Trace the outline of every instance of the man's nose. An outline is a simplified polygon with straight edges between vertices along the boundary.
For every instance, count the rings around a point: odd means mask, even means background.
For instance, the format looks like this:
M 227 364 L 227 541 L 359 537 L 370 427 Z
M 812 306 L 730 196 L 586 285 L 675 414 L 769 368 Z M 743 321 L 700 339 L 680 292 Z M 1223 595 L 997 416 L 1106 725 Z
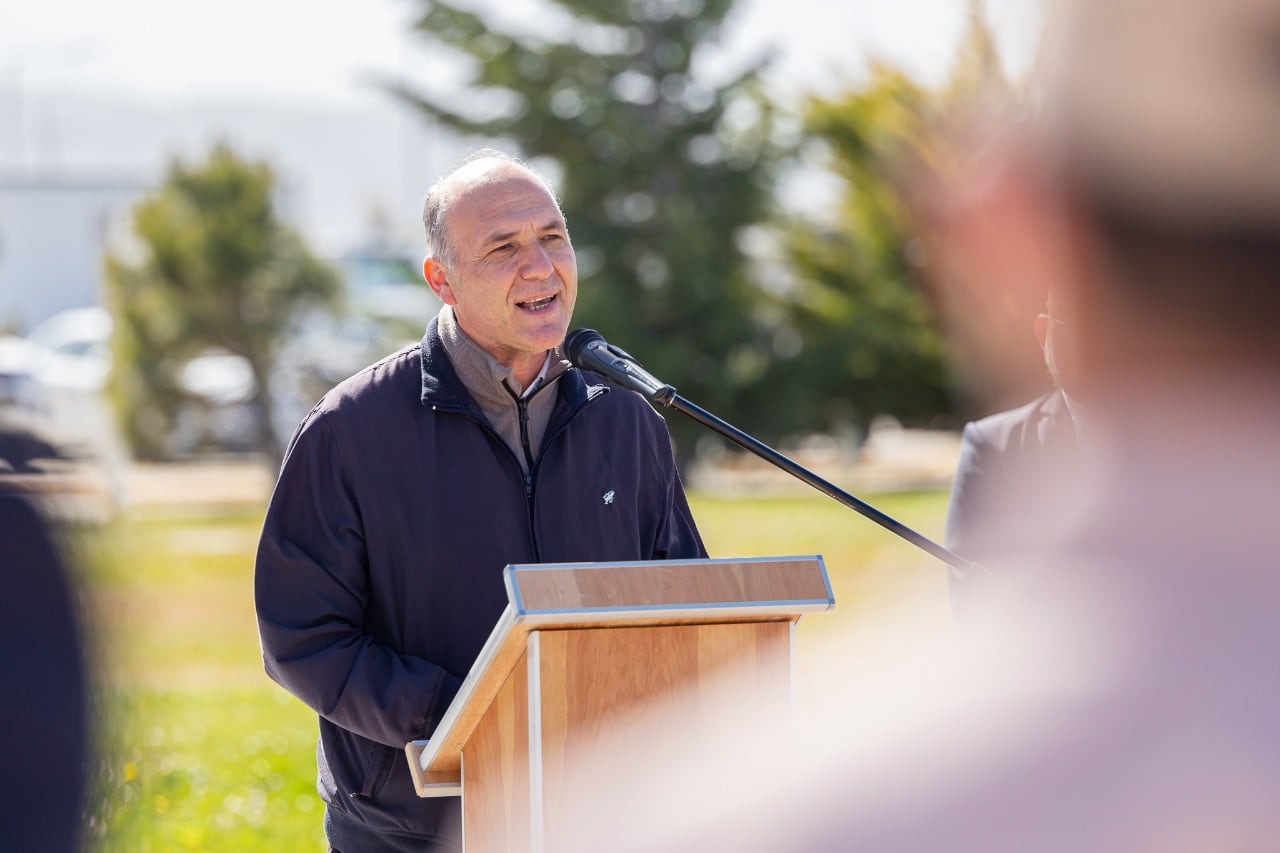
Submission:
M 532 280 L 542 280 L 548 278 L 552 273 L 554 268 L 546 251 L 540 244 L 536 243 L 524 253 L 520 270 L 521 278 Z

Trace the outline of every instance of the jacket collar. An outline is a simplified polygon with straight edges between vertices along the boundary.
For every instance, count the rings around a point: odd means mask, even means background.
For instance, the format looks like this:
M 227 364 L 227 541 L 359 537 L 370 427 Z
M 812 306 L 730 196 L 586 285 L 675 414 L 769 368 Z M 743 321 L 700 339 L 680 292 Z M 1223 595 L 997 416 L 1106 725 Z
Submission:
M 1043 397 L 1039 409 L 1040 417 L 1037 428 L 1041 443 L 1047 446 L 1058 444 L 1070 445 L 1075 443 L 1077 435 L 1077 428 L 1067 400 L 1062 390 L 1056 390 Z
M 431 318 L 420 345 L 421 365 L 421 385 L 420 402 L 427 407 L 466 411 L 479 414 L 478 408 L 458 376 L 446 353 L 438 328 L 438 318 Z M 565 407 L 572 412 L 609 389 L 603 384 L 589 385 L 582 371 L 571 366 L 561 377 L 556 412 Z M 558 418 L 553 414 L 553 424 Z

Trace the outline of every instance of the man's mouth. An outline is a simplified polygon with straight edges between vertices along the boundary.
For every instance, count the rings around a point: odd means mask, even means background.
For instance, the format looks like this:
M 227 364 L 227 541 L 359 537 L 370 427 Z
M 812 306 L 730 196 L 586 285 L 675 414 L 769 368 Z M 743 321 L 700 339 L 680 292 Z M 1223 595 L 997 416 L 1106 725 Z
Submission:
M 557 299 L 557 295 L 553 294 L 551 295 L 517 303 L 518 307 L 531 312 L 538 312 L 543 311 L 550 307 Z

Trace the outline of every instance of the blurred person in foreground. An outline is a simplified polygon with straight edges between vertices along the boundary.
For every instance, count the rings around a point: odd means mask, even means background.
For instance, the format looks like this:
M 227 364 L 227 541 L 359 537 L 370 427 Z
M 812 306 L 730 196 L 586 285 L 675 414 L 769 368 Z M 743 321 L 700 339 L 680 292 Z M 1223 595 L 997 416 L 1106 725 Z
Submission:
M 580 850 L 607 836 L 615 850 L 835 851 L 840 850 L 1271 850 L 1280 836 L 1280 525 L 1280 145 L 1280 3 L 1251 0 L 1080 0 L 1063 6 L 1039 115 L 953 181 L 920 179 L 912 198 L 929 248 L 929 273 L 957 334 L 983 335 L 983 305 L 1007 289 L 1053 290 L 1076 325 L 1078 388 L 1088 400 L 1088 432 L 1076 465 L 1056 483 L 1008 482 L 992 519 L 1017 528 L 1016 546 L 1000 558 L 1010 569 L 985 590 L 970 626 L 934 648 L 888 629 L 829 643 L 823 702 L 800 710 L 789 741 L 766 740 L 746 755 L 710 740 L 662 751 L 629 802 L 589 803 Z M 726 728 L 756 723 L 727 713 Z
M 10 478 L 0 469 L 0 567 L 5 590 L 0 597 L 0 678 L 7 696 L 0 706 L 0 753 L 3 757 L 3 770 L 0 774 L 0 851 L 72 851 L 80 849 L 87 760 L 87 687 L 79 615 L 70 575 L 58 549 L 50 525 L 29 498 L 5 481 Z
M 424 210 L 427 243 L 426 282 L 445 304 L 419 344 L 392 355 L 341 383 L 320 401 L 293 436 L 266 516 L 256 566 L 256 600 L 266 672 L 320 714 L 318 790 L 326 804 L 325 830 L 332 849 L 349 853 L 457 848 L 460 825 L 457 798 L 419 799 L 414 790 L 403 746 L 431 735 L 507 603 L 501 570 L 508 564 L 706 557 L 678 476 L 665 423 L 639 394 L 608 387 L 596 376 L 571 367 L 561 351 L 577 291 L 576 259 L 564 218 L 547 183 L 527 166 L 492 150 L 466 159 L 429 189 Z

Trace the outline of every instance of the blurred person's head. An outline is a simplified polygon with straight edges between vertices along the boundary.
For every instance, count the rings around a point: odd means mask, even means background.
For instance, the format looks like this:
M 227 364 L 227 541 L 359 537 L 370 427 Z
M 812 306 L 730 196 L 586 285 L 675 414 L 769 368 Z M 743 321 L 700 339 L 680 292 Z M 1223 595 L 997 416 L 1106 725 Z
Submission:
M 515 370 L 517 379 L 526 385 L 541 370 L 547 352 L 563 341 L 573 312 L 577 289 L 576 259 L 562 211 L 546 182 L 528 166 L 496 151 L 486 150 L 461 162 L 431 187 L 424 208 L 428 255 L 422 271 L 429 286 L 444 303 L 451 306 L 460 329 L 500 363 Z
M 933 260 L 932 278 L 956 329 L 987 332 L 973 311 L 997 293 L 1053 293 L 1052 305 L 1038 324 L 1055 378 L 1082 396 L 1124 392 L 1135 384 L 1186 370 L 1280 364 L 1280 345 L 1273 330 L 1280 318 L 1280 49 L 1280 5 L 1249 0 L 1080 0 L 1062 7 L 1054 40 L 1048 44 L 1037 116 L 986 148 L 967 171 L 935 185 L 918 206 Z

